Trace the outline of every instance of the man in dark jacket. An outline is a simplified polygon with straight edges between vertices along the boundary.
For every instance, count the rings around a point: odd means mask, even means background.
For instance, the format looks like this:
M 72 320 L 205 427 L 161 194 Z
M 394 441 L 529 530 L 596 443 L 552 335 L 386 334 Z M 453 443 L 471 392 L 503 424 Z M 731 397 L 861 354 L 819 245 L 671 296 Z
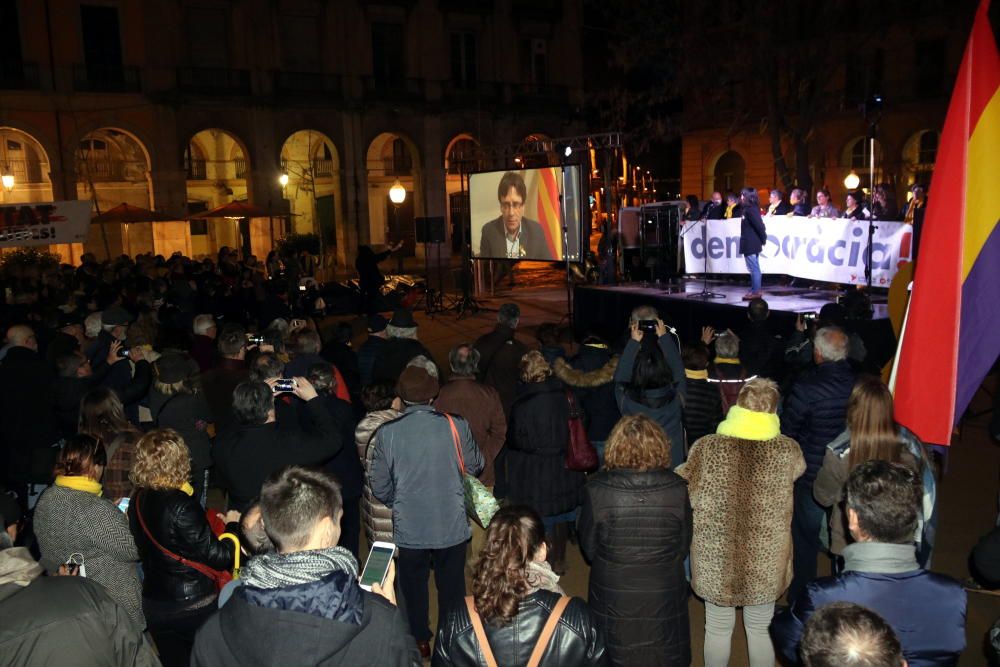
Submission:
M 409 362 L 417 356 L 423 356 L 433 361 L 433 356 L 417 338 L 418 326 L 411 311 L 401 308 L 395 311 L 386 329 L 388 339 L 386 343 L 380 350 L 373 367 L 373 383 L 386 382 L 394 385 Z
M 471 536 L 463 498 L 463 482 L 457 449 L 461 450 L 465 473 L 476 475 L 483 469 L 483 458 L 466 421 L 460 417 L 452 417 L 458 438 L 457 444 L 446 416 L 430 407 L 439 391 L 438 380 L 420 366 L 409 366 L 400 376 L 396 392 L 406 407 L 402 416 L 381 426 L 376 432 L 371 446 L 375 447 L 368 473 L 373 495 L 392 509 L 394 542 L 399 548 L 400 584 L 406 602 L 409 625 L 424 657 L 429 657 L 431 632 L 428 617 L 428 581 L 432 563 L 438 592 L 439 619 L 464 598 L 466 545 Z
M 387 340 L 386 329 L 389 323 L 381 314 L 371 314 L 367 319 L 367 339 L 359 348 L 357 352 L 357 359 L 361 385 L 365 387 L 374 383 L 374 370 L 376 361 L 383 351 Z
M 787 215 L 792 211 L 792 207 L 785 200 L 785 195 L 781 190 L 773 189 L 769 192 L 769 203 L 766 214 L 768 216 L 780 215 L 783 216 Z
M 233 410 L 240 426 L 218 437 L 212 454 L 217 468 L 229 493 L 229 508 L 242 512 L 259 493 L 262 482 L 273 472 L 287 465 L 321 465 L 333 458 L 345 444 L 330 416 L 319 400 L 316 390 L 306 378 L 297 376 L 293 394 L 304 402 L 302 409 L 313 426 L 313 430 L 296 432 L 290 437 L 286 429 L 279 431 L 275 416 L 274 381 L 262 382 L 245 382 L 236 387 L 233 394 Z
M 847 360 L 848 338 L 840 328 L 826 327 L 817 331 L 813 342 L 816 367 L 795 382 L 785 400 L 781 417 L 782 433 L 800 443 L 807 466 L 805 474 L 796 481 L 792 529 L 794 552 L 793 562 L 794 574 L 789 590 L 789 600 L 799 595 L 807 583 L 816 577 L 820 527 L 825 518 L 825 512 L 814 500 L 812 487 L 825 455 L 826 445 L 845 429 L 847 404 L 856 378 Z
M 473 346 L 480 352 L 479 377 L 480 381 L 496 389 L 500 396 L 506 415 L 516 396 L 520 361 L 530 349 L 515 337 L 515 331 L 519 323 L 520 308 L 515 303 L 504 303 L 499 309 L 497 326 L 495 330 L 478 338 Z
M 772 333 L 768 325 L 769 306 L 763 298 L 755 298 L 748 305 L 747 312 L 749 323 L 739 332 L 740 344 L 740 360 L 749 375 L 757 375 L 781 382 L 780 372 L 783 353 L 783 347 L 780 337 Z
M 808 200 L 807 192 L 799 188 L 794 188 L 790 193 L 790 197 L 791 211 L 789 215 L 806 217 L 810 214 L 811 210 Z
M 225 325 L 218 338 L 219 360 L 213 368 L 202 374 L 201 381 L 205 397 L 212 415 L 217 433 L 224 433 L 234 422 L 232 407 L 233 391 L 237 385 L 247 380 L 249 375 L 245 360 L 247 349 L 247 341 L 245 329 L 239 324 L 231 323 Z
M 726 205 L 721 191 L 713 191 L 710 202 L 706 205 L 702 213 L 701 219 L 706 220 L 715 220 L 722 219 L 726 209 Z
M 359 556 L 360 522 L 360 500 L 362 495 L 364 474 L 359 458 L 357 448 L 350 445 L 354 442 L 356 422 L 351 404 L 337 397 L 337 381 L 333 374 L 331 364 L 323 362 L 312 366 L 308 371 L 308 378 L 319 394 L 318 400 L 327 412 L 337 428 L 341 439 L 344 445 L 334 457 L 327 463 L 325 469 L 340 482 L 343 501 L 343 516 L 341 522 L 341 536 L 339 544 L 348 550 L 357 560 Z M 300 414 L 308 419 L 308 413 L 304 411 Z M 303 428 L 308 429 L 312 426 L 304 423 Z
M 346 549 L 337 546 L 342 508 L 339 484 L 327 473 L 293 466 L 277 471 L 266 480 L 261 491 L 261 513 L 266 533 L 279 552 L 259 555 L 249 561 L 241 573 L 242 583 L 227 604 L 204 624 L 196 637 L 191 664 L 197 666 L 266 664 L 290 667 L 321 665 L 355 666 L 417 667 L 422 663 L 396 604 L 393 589 L 395 570 L 392 565 L 384 585 L 374 583 L 368 593 L 358 585 L 358 563 Z
M 777 648 L 792 662 L 796 660 L 804 626 L 814 611 L 831 602 L 852 602 L 868 608 L 880 615 L 896 632 L 910 667 L 930 667 L 956 664 L 965 646 L 966 594 L 960 583 L 948 577 L 921 569 L 917 564 L 914 542 L 921 512 L 922 494 L 920 475 L 905 465 L 874 460 L 862 464 L 853 470 L 846 484 L 846 501 L 848 525 L 855 542 L 844 549 L 845 569 L 841 575 L 819 579 L 808 585 L 802 594 L 794 598 L 790 609 L 774 619 L 771 629 Z
M 33 329 L 24 325 L 14 325 L 5 332 L 8 351 L 0 366 L 0 446 L 4 454 L 0 459 L 4 478 L 25 502 L 32 493 L 28 486 L 48 484 L 51 480 L 52 470 L 58 450 L 56 446 L 62 437 L 57 426 L 49 389 L 53 375 L 48 365 L 38 352 L 38 344 Z
M 160 662 L 142 631 L 124 608 L 111 599 L 104 587 L 87 578 L 76 576 L 41 576 L 45 569 L 33 560 L 27 548 L 17 547 L 0 550 L 0 651 L 4 664 L 31 665 L 75 664 L 82 665 L 104 665 L 110 667 L 159 667 Z

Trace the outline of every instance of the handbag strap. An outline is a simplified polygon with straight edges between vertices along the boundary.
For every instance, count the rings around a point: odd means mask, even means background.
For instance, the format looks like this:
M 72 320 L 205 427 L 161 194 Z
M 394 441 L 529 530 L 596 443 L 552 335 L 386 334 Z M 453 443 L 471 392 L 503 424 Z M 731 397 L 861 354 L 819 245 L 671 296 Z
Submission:
M 163 547 L 153 536 L 149 530 L 142 514 L 139 500 L 141 496 L 141 492 L 137 492 L 134 499 L 136 516 L 144 533 L 154 546 L 167 556 L 172 559 L 182 564 L 195 570 L 214 581 L 218 579 L 220 572 L 203 564 L 185 558 Z
M 526 667 L 539 667 L 542 658 L 549 644 L 561 617 L 571 598 L 567 596 L 562 596 L 555 605 L 537 641 Z
M 498 666 L 487 639 L 481 618 L 475 608 L 474 600 L 472 596 L 466 596 L 465 601 L 466 605 L 479 646 L 485 660 L 487 667 L 498 667 Z
M 449 423 L 453 441 L 455 447 L 459 465 L 459 473 L 464 476 L 465 472 L 464 458 L 461 451 L 460 440 L 454 420 L 449 414 L 443 413 Z

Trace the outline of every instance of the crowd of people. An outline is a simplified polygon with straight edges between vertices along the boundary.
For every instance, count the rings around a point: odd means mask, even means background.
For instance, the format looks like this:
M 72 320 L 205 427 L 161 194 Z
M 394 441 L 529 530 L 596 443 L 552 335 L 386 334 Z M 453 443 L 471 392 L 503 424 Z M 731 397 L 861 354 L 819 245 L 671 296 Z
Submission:
M 365 331 L 330 316 L 316 284 L 298 284 L 223 250 L 217 262 L 147 256 L 50 270 L 21 269 L 7 279 L 5 346 L 0 351 L 0 431 L 4 492 L 0 494 L 0 646 L 13 664 L 48 664 L 72 653 L 81 664 L 150 665 L 432 665 L 688 665 L 692 658 L 689 600 L 693 593 L 705 606 L 704 661 L 711 667 L 729 664 L 737 608 L 742 608 L 750 665 L 773 667 L 776 653 L 809 666 L 953 665 L 965 648 L 965 592 L 958 582 L 930 571 L 936 520 L 935 466 L 921 441 L 893 420 L 892 397 L 876 375 L 878 343 L 850 316 L 852 305 L 827 304 L 813 323 L 800 319 L 793 332 L 772 331 L 766 301 L 753 299 L 740 332 L 703 329 L 700 340 L 681 341 L 653 306 L 635 308 L 615 341 L 543 324 L 533 342 L 523 335 L 518 305 L 504 304 L 491 331 L 453 347 L 440 365 L 419 337 L 419 324 L 407 310 L 355 320 Z M 358 580 L 367 549 L 376 542 L 391 542 L 397 554 L 383 582 L 362 588 Z M 567 596 L 560 585 L 574 543 L 590 565 L 587 599 Z M 589 472 L 567 467 L 567 451 L 581 437 L 594 447 L 600 465 Z M 471 511 L 470 479 L 502 503 L 490 520 Z M 431 571 L 437 598 L 436 628 L 428 599 Z M 818 563 L 829 557 L 832 577 L 818 577 Z

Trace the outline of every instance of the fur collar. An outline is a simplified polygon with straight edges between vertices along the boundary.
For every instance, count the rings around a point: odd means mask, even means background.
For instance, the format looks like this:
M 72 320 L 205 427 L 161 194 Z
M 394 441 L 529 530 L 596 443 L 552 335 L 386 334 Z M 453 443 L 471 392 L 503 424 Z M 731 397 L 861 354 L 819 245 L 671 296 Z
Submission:
M 619 358 L 616 354 L 602 367 L 590 372 L 586 372 L 575 369 L 562 358 L 556 359 L 553 365 L 554 374 L 567 385 L 580 388 L 589 388 L 601 386 L 612 382 Z
M 734 404 L 730 409 L 726 419 L 718 425 L 717 434 L 747 440 L 767 441 L 776 437 L 780 434 L 780 421 L 776 414 L 751 411 Z

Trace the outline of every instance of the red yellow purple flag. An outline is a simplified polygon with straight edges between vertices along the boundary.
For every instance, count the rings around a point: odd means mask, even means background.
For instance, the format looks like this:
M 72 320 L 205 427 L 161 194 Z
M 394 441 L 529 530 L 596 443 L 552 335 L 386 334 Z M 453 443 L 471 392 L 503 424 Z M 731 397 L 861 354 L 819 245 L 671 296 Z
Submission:
M 557 168 L 544 168 L 539 171 L 537 182 L 537 219 L 542 227 L 551 258 L 559 259 L 562 255 L 562 232 Z
M 895 407 L 897 420 L 927 443 L 950 445 L 952 430 L 1000 354 L 1000 199 L 997 195 L 1000 152 L 1000 53 L 989 20 L 990 0 L 982 0 L 966 47 L 943 128 L 925 216 L 911 298 L 901 339 L 895 378 Z

